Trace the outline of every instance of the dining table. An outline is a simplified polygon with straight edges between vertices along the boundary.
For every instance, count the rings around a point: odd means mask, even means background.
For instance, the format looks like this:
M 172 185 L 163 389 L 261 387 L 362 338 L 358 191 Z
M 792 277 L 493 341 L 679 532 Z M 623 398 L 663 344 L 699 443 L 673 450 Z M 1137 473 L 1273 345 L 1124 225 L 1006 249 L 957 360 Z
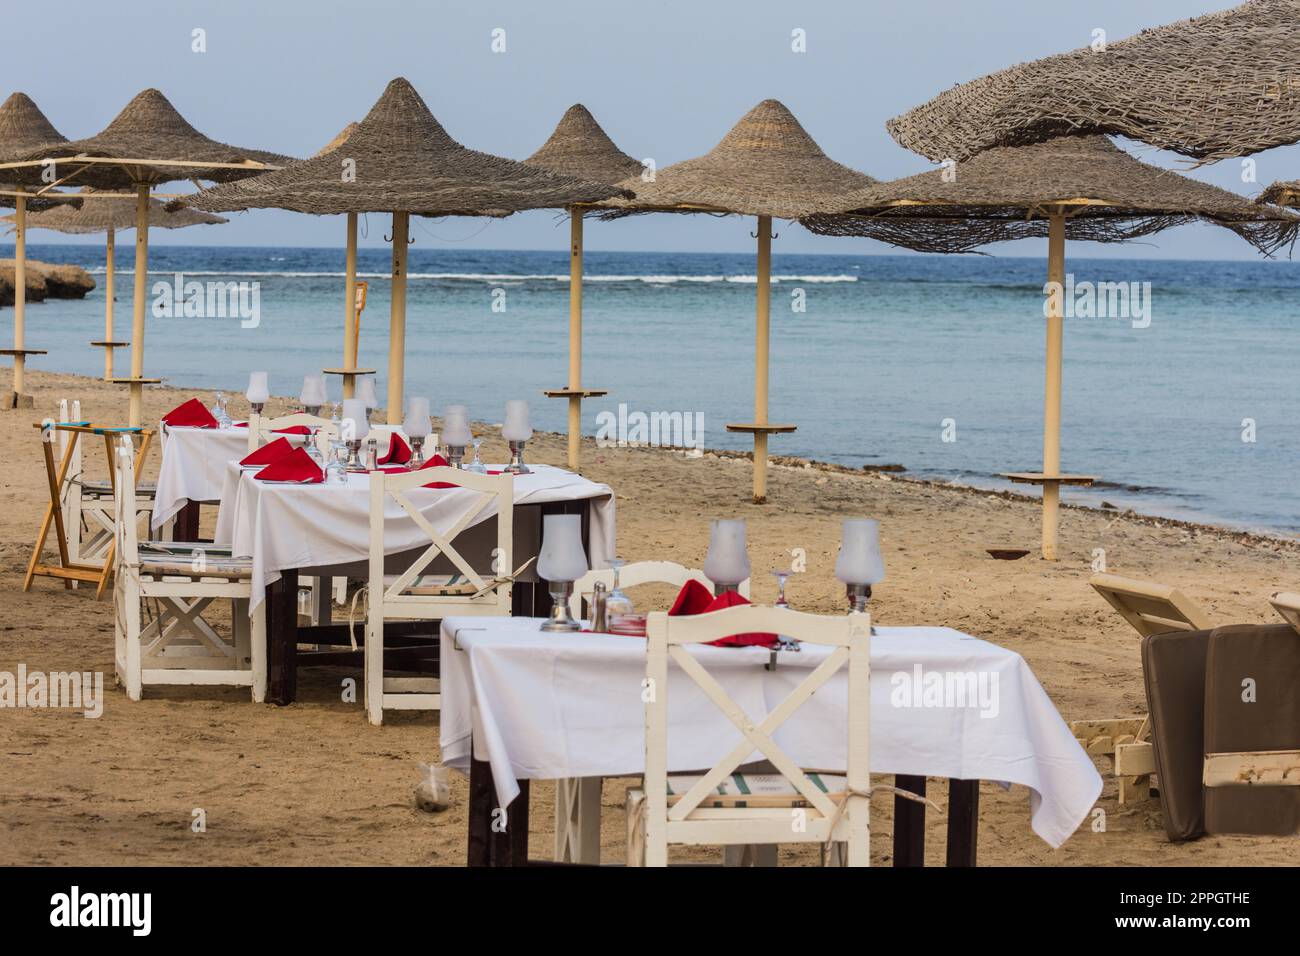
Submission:
M 264 610 L 267 616 L 268 701 L 284 705 L 295 700 L 297 667 L 302 664 L 358 664 L 352 645 L 364 642 L 364 627 L 331 620 L 328 604 L 319 623 L 307 627 L 298 622 L 298 582 L 300 577 L 365 579 L 368 574 L 371 474 L 352 471 L 335 480 L 312 483 L 259 481 L 256 468 L 242 467 L 236 458 L 225 464 L 214 540 L 230 546 L 233 556 L 252 559 L 250 613 Z M 550 514 L 579 514 L 587 556 L 593 567 L 603 567 L 615 553 L 615 495 L 610 487 L 559 467 L 530 463 L 528 473 L 514 475 L 513 571 L 540 553 L 543 518 Z M 445 533 L 480 505 L 482 493 L 464 488 L 420 488 L 409 489 L 406 498 L 439 533 Z M 394 501 L 386 503 L 383 541 L 386 556 L 420 552 L 430 545 L 428 534 Z M 532 564 L 519 573 L 512 585 L 512 612 L 523 615 L 545 614 L 551 599 Z M 385 626 L 385 642 L 397 646 L 428 642 L 439 649 L 438 621 L 391 622 Z M 477 513 L 462 535 L 481 529 L 486 539 L 496 513 L 495 503 Z M 298 651 L 300 643 L 344 650 Z
M 647 655 L 645 638 L 606 633 L 541 631 L 541 617 L 451 617 L 441 622 L 441 760 L 469 777 L 470 796 L 467 862 L 477 866 L 600 862 L 601 778 L 638 776 L 644 769 L 644 707 L 641 696 Z M 1060 847 L 1087 818 L 1102 789 L 1101 777 L 1023 658 L 1015 652 L 949 627 L 875 627 L 870 638 L 871 704 L 870 768 L 873 774 L 893 776 L 896 787 L 924 797 L 927 777 L 949 780 L 946 864 L 973 867 L 977 858 L 980 780 L 1026 788 L 1030 828 L 1050 847 Z M 797 652 L 772 652 L 762 647 L 692 646 L 691 652 L 755 724 L 768 716 L 829 653 L 828 647 L 804 643 Z M 669 772 L 699 771 L 719 761 L 740 740 L 735 726 L 675 664 L 669 674 Z M 801 766 L 833 771 L 845 766 L 847 746 L 847 676 L 842 669 L 775 732 L 775 743 Z M 546 862 L 530 858 L 528 844 L 529 783 L 535 779 L 559 782 L 555 858 Z M 925 803 L 895 797 L 893 865 L 924 865 Z

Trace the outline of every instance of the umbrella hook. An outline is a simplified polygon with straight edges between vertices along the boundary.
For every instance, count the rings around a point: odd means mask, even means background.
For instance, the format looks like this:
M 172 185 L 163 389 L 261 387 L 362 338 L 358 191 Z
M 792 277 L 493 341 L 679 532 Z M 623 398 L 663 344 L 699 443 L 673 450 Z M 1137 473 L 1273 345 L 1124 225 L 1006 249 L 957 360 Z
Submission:
M 780 234 L 779 232 L 773 232 L 770 238 L 774 240 L 779 238 Z M 758 238 L 759 233 L 753 230 L 750 234 L 751 238 Z

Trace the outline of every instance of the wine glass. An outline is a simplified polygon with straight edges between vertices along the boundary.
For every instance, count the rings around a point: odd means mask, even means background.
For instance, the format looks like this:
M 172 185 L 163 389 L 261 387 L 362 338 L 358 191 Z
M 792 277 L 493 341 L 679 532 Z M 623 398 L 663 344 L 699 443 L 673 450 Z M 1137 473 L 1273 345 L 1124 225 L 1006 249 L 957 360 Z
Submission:
M 471 439 L 474 452 L 472 461 L 466 466 L 465 470 L 479 474 L 487 474 L 488 470 L 480 457 L 480 449 L 483 439 L 479 437 Z
M 309 429 L 309 433 L 306 444 L 306 450 L 308 455 L 316 465 L 324 471 L 326 465 L 326 461 L 319 446 L 319 426 L 314 426 Z
M 614 558 L 607 561 L 607 565 L 613 572 L 613 579 L 610 591 L 606 599 L 606 605 L 607 621 L 612 625 L 622 617 L 634 614 L 634 606 L 632 601 L 620 587 L 620 570 L 627 564 L 626 560 Z
M 346 483 L 348 450 L 345 442 L 340 438 L 331 438 L 330 445 L 330 456 L 326 471 L 326 483 Z
M 777 580 L 778 586 L 778 594 L 774 606 L 780 608 L 789 608 L 785 592 L 786 583 L 791 573 L 790 571 L 778 569 L 770 572 Z
M 785 591 L 787 581 L 792 572 L 786 569 L 777 569 L 770 572 L 777 581 L 778 593 L 773 607 L 783 609 L 789 609 Z M 772 650 L 798 651 L 801 649 L 800 644 L 795 640 L 783 634 L 778 634 L 778 646 Z
M 215 419 L 219 428 L 229 428 L 232 423 L 230 418 L 226 410 L 226 399 L 222 391 L 215 392 L 215 402 L 212 411 Z

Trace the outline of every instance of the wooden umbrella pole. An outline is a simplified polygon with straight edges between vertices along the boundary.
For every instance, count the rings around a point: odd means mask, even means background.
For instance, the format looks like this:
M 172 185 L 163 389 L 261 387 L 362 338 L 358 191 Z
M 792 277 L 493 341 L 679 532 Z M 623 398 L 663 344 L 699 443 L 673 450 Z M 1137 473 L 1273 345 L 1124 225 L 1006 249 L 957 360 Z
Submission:
M 1046 477 L 1060 475 L 1060 444 L 1063 354 L 1063 293 L 1065 273 L 1064 251 L 1065 247 L 1065 216 L 1060 210 L 1051 215 L 1049 225 L 1048 278 L 1054 292 L 1049 298 L 1049 313 L 1046 320 L 1046 361 L 1043 452 L 1043 472 Z M 1045 481 L 1043 485 L 1042 553 L 1045 560 L 1056 560 L 1060 486 L 1059 482 Z
M 105 307 L 105 331 L 104 342 L 113 343 L 114 322 L 115 244 L 115 229 L 109 225 L 106 235 L 106 262 L 105 285 L 106 302 Z M 111 380 L 113 376 L 113 361 L 114 347 L 110 344 L 105 347 L 105 357 L 104 380 Z
M 584 211 L 575 207 L 570 213 L 571 227 L 569 321 L 569 358 L 568 387 L 572 390 L 581 390 L 583 280 L 583 239 Z M 581 416 L 582 395 L 574 394 L 568 398 L 568 465 L 570 469 L 577 470 L 580 464 Z
M 409 218 L 408 212 L 394 212 L 392 227 L 392 283 L 390 321 L 389 366 L 387 401 L 387 422 L 391 425 L 400 425 L 403 419 L 403 389 L 407 270 L 407 253 Z
M 769 357 L 771 247 L 771 216 L 759 216 L 757 233 L 756 296 L 756 332 L 754 422 L 758 426 L 768 425 Z M 768 455 L 768 433 L 758 429 L 754 433 L 753 488 L 754 503 L 764 503 L 766 499 L 766 475 Z
M 145 314 L 148 262 L 149 198 L 150 188 L 148 184 L 137 184 L 135 239 L 135 258 L 133 282 L 133 305 L 131 378 L 137 380 L 143 378 L 143 356 L 145 336 Z M 133 380 L 129 385 L 130 390 L 129 413 L 129 426 L 140 426 L 142 422 L 142 383 Z
M 355 300 L 356 292 L 358 217 L 357 213 L 347 213 L 347 241 L 345 275 L 345 324 L 343 369 L 356 369 L 358 360 L 359 346 L 358 317 Z M 345 399 L 355 397 L 355 374 L 343 374 L 343 395 Z
M 15 395 L 15 408 L 19 397 L 24 394 L 25 356 L 22 352 L 25 346 L 26 250 L 26 197 L 20 193 L 16 198 L 15 232 L 14 347 L 16 353 L 13 357 L 13 388 Z

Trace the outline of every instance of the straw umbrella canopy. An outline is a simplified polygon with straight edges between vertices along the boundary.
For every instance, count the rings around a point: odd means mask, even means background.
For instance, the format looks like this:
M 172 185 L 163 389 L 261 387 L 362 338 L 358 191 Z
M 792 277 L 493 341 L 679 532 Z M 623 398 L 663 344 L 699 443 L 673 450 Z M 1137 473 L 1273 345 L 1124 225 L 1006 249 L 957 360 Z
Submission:
M 794 432 L 796 426 L 768 422 L 768 377 L 772 218 L 795 220 L 815 213 L 843 208 L 839 200 L 845 195 L 876 183 L 875 179 L 829 159 L 785 105 L 771 98 L 752 108 L 709 154 L 660 169 L 651 183 L 627 180 L 622 184 L 636 190 L 635 199 L 601 204 L 610 208 L 603 219 L 644 212 L 736 214 L 757 217 L 755 400 L 753 423 L 727 424 L 727 430 L 754 435 L 753 497 L 756 504 L 765 502 L 769 434 Z
M 150 88 L 136 95 L 106 128 L 91 138 L 36 147 L 28 151 L 19 164 L 0 164 L 0 176 L 13 174 L 30 183 L 41 169 L 54 168 L 55 185 L 73 184 L 106 190 L 93 196 L 96 201 L 121 202 L 124 197 L 112 190 L 130 189 L 135 193 L 136 227 L 131 376 L 112 380 L 130 386 L 129 424 L 140 425 L 143 385 L 157 380 L 143 378 L 145 303 L 148 261 L 149 201 L 152 186 L 181 179 L 227 182 L 254 175 L 291 161 L 289 157 L 269 152 L 233 146 L 210 139 L 186 121 L 160 91 Z
M 529 164 L 583 179 L 611 184 L 637 176 L 642 170 L 642 164 L 619 149 L 600 126 L 585 106 L 579 103 L 567 109 L 546 143 L 524 161 Z M 607 391 L 584 388 L 581 381 L 583 278 L 583 235 L 584 209 L 574 206 L 569 209 L 570 222 L 569 351 L 568 380 L 565 388 L 545 391 L 546 396 L 568 399 L 568 466 L 576 470 L 580 467 L 581 405 L 583 398 L 604 396 Z
M 402 421 L 405 328 L 406 270 L 409 216 L 502 216 L 528 209 L 566 207 L 622 194 L 624 190 L 571 177 L 466 148 L 447 134 L 406 78 L 391 80 L 381 97 L 339 149 L 241 183 L 219 186 L 186 198 L 187 203 L 208 211 L 221 212 L 260 208 L 279 208 L 319 215 L 389 212 L 393 217 L 392 288 L 387 412 L 389 424 L 396 425 Z
M 1066 238 L 1111 242 L 1128 240 L 1199 219 L 1231 229 L 1267 255 L 1296 239 L 1300 217 L 1279 208 L 1258 205 L 1232 193 L 1138 161 L 1101 136 L 1059 138 L 1038 145 L 993 148 L 951 169 L 934 170 L 868 188 L 843 199 L 840 214 L 821 214 L 803 220 L 816 234 L 866 236 L 920 251 L 967 252 L 992 242 L 1045 235 L 1049 239 L 1045 409 L 1042 472 L 1006 474 L 1011 480 L 1043 486 L 1042 554 L 1045 559 L 1055 560 L 1060 486 L 1092 484 L 1093 476 L 1063 474 L 1060 469 L 1060 427 L 1063 323 L 1064 253 Z
M 1090 47 L 1021 64 L 957 86 L 889 122 L 886 127 L 900 144 L 935 161 L 964 160 L 994 145 L 1023 145 L 1074 132 L 1120 134 L 1209 163 L 1300 141 L 1300 74 L 1295 53 L 1300 46 L 1300 0 L 1251 0 L 1237 8 L 1150 29 L 1096 51 Z
M 1272 184 L 1255 201 L 1260 204 L 1272 204 L 1300 208 L 1300 180 L 1287 182 L 1280 181 Z
M 135 211 L 123 202 L 83 202 L 81 209 L 65 204 L 27 216 L 27 229 L 45 229 L 66 234 L 83 234 L 106 233 L 105 308 L 105 335 L 103 340 L 89 343 L 105 349 L 105 381 L 113 379 L 113 349 L 130 344 L 114 340 L 115 241 L 117 231 L 135 228 Z M 149 208 L 149 227 L 154 228 L 176 229 L 197 225 L 226 223 L 226 218 L 195 210 L 183 209 L 169 212 L 160 200 L 151 198 Z M 76 195 L 93 195 L 95 190 L 87 186 Z M 16 216 L 6 216 L 5 221 L 16 222 Z
M 17 406 L 25 388 L 25 360 L 27 355 L 45 354 L 44 350 L 25 348 L 26 258 L 27 213 L 31 210 L 47 208 L 51 201 L 30 196 L 28 190 L 19 186 L 25 176 L 0 170 L 0 207 L 15 208 L 15 268 L 14 341 L 13 348 L 0 350 L 0 354 L 10 355 L 13 360 L 13 395 L 5 397 L 4 404 Z M 46 144 L 66 141 L 29 97 L 21 92 L 14 92 L 0 106 L 0 163 L 12 160 Z

